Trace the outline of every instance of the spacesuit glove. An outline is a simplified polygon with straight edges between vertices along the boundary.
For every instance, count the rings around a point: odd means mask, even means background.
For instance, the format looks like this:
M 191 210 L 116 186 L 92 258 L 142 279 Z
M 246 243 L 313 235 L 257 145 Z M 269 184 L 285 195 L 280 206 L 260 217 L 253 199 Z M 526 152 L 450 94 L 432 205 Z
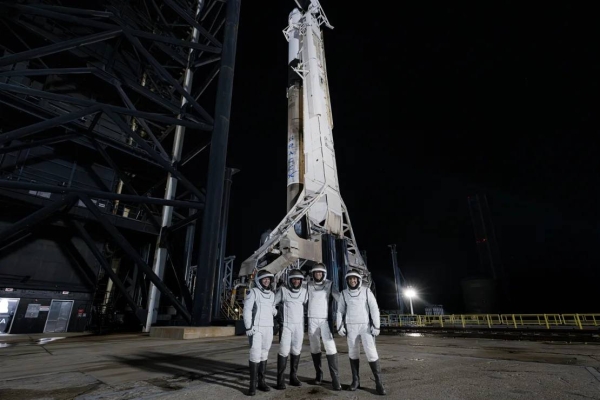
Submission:
M 371 326 L 371 334 L 374 336 L 378 336 L 380 333 L 380 328 L 377 328 L 373 326 Z
M 248 337 L 252 336 L 257 332 L 257 328 L 254 326 L 251 328 L 246 330 L 246 334 Z
M 346 328 L 342 325 L 338 330 L 338 334 L 343 337 L 346 336 Z
M 272 310 L 272 315 L 275 316 L 277 315 L 278 311 L 276 307 L 273 307 Z

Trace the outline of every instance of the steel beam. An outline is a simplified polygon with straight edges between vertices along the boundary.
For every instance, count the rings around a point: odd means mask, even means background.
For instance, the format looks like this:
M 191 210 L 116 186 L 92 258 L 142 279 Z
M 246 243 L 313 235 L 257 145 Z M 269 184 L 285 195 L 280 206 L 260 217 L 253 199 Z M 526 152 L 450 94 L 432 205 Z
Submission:
M 0 7 L 7 7 L 16 9 L 20 11 L 24 14 L 30 14 L 43 16 L 48 18 L 83 25 L 81 26 L 91 27 L 108 30 L 119 28 L 117 25 L 102 22 L 88 18 L 82 18 L 58 12 L 50 11 L 50 10 L 32 6 L 17 4 L 0 3 Z
M 188 23 L 196 29 L 206 38 L 212 43 L 216 46 L 221 47 L 223 46 L 219 41 L 204 28 L 195 20 L 181 8 L 172 0 L 162 0 L 166 4 Z
M 161 215 L 161 230 L 157 239 L 153 265 L 153 270 L 161 279 L 164 272 L 164 267 L 167 257 L 168 250 L 165 244 L 165 238 L 168 233 L 166 230 L 172 223 L 173 208 L 168 206 L 164 206 Z M 185 134 L 185 129 L 182 125 L 177 125 L 174 133 L 171 164 L 177 165 L 181 158 Z M 181 109 L 184 109 L 192 87 L 193 77 L 193 72 L 189 66 L 192 62 L 195 56 L 194 49 L 190 49 L 188 55 L 188 66 L 185 71 L 183 79 L 183 89 L 188 96 L 182 96 L 181 103 Z M 149 332 L 154 319 L 153 311 L 158 309 L 160 297 L 155 287 L 151 284 L 148 306 L 149 313 L 145 327 L 145 331 Z M 170 199 L 176 198 L 177 184 L 174 174 L 170 172 L 167 177 L 164 199 Z M 192 31 L 192 42 L 198 42 L 199 36 L 199 31 L 195 27 Z M 202 12 L 203 0 L 197 0 L 196 17 Z M 186 305 L 191 311 L 191 297 L 188 292 L 189 299 Z M 181 291 L 182 284 L 178 281 Z M 175 267 L 173 267 L 175 273 L 177 274 Z M 184 282 L 183 287 L 187 290 Z
M 230 195 L 231 193 L 232 176 L 240 170 L 232 168 L 227 168 L 226 170 L 224 194 L 223 198 L 222 213 L 220 225 L 219 240 L 219 252 L 217 264 L 221 269 L 224 262 L 227 239 L 229 212 Z
M 110 137 L 106 137 L 102 134 L 89 132 L 89 127 L 84 125 L 78 120 L 68 123 L 74 131 L 81 132 L 85 135 L 94 136 L 99 142 L 104 144 L 138 159 L 158 167 L 162 166 L 152 159 L 146 152 L 117 141 Z M 42 114 L 43 109 L 16 96 L 4 93 L 0 93 L 0 103 L 33 116 L 40 119 L 46 119 L 50 118 Z M 94 148 L 92 144 L 87 140 L 82 140 L 76 139 L 81 136 L 78 132 L 71 140 L 77 142 L 82 145 Z M 3 136 L 0 133 L 0 138 Z M 96 116 L 100 114 L 99 112 Z
M 170 47 L 162 43 L 158 42 L 153 42 L 152 45 L 157 47 L 158 48 L 164 53 L 169 56 L 172 60 L 177 62 L 183 69 L 187 66 L 187 61 L 183 56 L 176 52 Z M 175 68 L 177 67 L 172 67 Z
M 168 158 L 168 154 L 165 150 L 162 145 L 157 139 L 153 132 L 144 119 L 138 119 L 139 123 L 145 130 L 148 135 L 160 153 L 164 158 Z M 137 111 L 136 107 L 127 95 L 122 88 L 120 84 L 115 86 L 120 95 L 122 99 L 129 109 Z
M 51 217 L 58 212 L 65 211 L 62 209 L 68 209 L 74 204 L 77 199 L 77 195 L 73 194 L 70 194 L 60 200 L 58 200 L 47 206 L 36 211 L 12 225 L 0 231 L 0 242 L 5 240 L 24 230 L 26 231 L 31 230 L 34 226 Z M 5 183 L 1 179 L 0 183 Z
M 156 72 L 164 79 L 172 85 L 177 91 L 180 94 L 187 100 L 194 110 L 198 112 L 207 123 L 212 124 L 214 121 L 213 117 L 205 111 L 189 93 L 187 93 L 177 80 L 170 75 L 164 68 L 147 50 L 135 36 L 125 33 L 129 40 L 134 46 L 153 67 Z
M 173 113 L 179 113 L 179 106 L 172 102 L 158 95 L 151 91 L 147 88 L 136 83 L 129 79 L 130 78 L 123 77 L 122 80 L 124 84 L 137 93 L 145 97 L 149 100 Z
M 41 76 L 55 74 L 67 75 L 76 74 L 90 74 L 94 72 L 97 68 L 45 68 L 43 69 L 29 69 L 15 70 L 0 72 L 0 77 L 23 76 Z
M 148 39 L 174 45 L 196 49 L 211 53 L 217 54 L 221 54 L 221 48 L 204 45 L 194 42 L 189 42 L 159 35 L 151 34 L 143 31 L 137 30 L 127 30 L 132 34 L 137 37 Z
M 31 141 L 17 144 L 5 147 L 0 147 L 0 154 L 4 154 L 25 149 L 52 144 L 60 143 L 66 141 L 71 140 L 79 135 L 72 133 L 49 138 L 35 141 Z
M 55 5 L 37 4 L 36 5 L 37 8 L 42 8 L 64 13 L 67 14 L 80 15 L 84 15 L 92 17 L 96 17 L 105 18 L 112 17 L 115 15 L 111 12 L 94 10 L 90 9 L 79 9 L 75 8 L 65 7 Z
M 119 126 L 123 133 L 131 136 L 148 154 L 150 156 L 166 170 L 180 181 L 188 189 L 199 197 L 202 196 L 200 191 L 186 178 L 178 171 L 174 168 L 170 162 L 161 157 L 155 152 L 153 150 L 148 143 L 135 132 L 130 129 L 121 118 L 111 111 L 109 110 L 105 110 L 108 116 Z
M 103 228 L 112 236 L 116 243 L 140 268 L 144 272 L 148 278 L 157 288 L 181 314 L 186 321 L 191 322 L 191 315 L 186 309 L 176 298 L 173 294 L 158 276 L 151 269 L 127 240 L 113 225 L 108 222 L 94 203 L 90 199 L 87 195 L 80 195 L 81 200 L 94 215 Z
M 75 48 L 114 38 L 122 34 L 122 29 L 113 29 L 111 30 L 91 35 L 45 46 L 10 55 L 0 58 L 0 67 L 18 63 L 19 62 L 31 59 L 38 58 Z
M 195 223 L 198 218 L 203 214 L 200 213 L 196 213 L 192 215 L 187 217 L 172 225 L 165 228 L 164 231 L 166 234 L 170 234 L 176 231 L 181 228 L 189 225 L 190 224 Z
M 32 135 L 36 133 L 62 125 L 95 113 L 101 110 L 101 106 L 96 105 L 83 109 L 80 111 L 66 114 L 47 120 L 43 121 L 21 128 L 2 134 L 0 134 L 0 145 L 16 139 L 20 139 L 26 136 Z
M 120 194 L 109 192 L 71 187 L 65 187 L 17 181 L 5 180 L 0 180 L 0 188 L 30 190 L 62 194 L 76 194 L 87 195 L 93 198 L 103 199 L 118 200 L 126 202 L 130 202 L 150 204 L 165 205 L 197 209 L 203 209 L 205 204 L 198 202 L 193 202 L 177 200 L 167 200 L 159 198 Z
M 227 168 L 225 176 L 225 185 L 221 217 L 218 248 L 219 248 L 217 264 L 218 271 L 215 288 L 218 301 L 213 303 L 214 308 L 213 311 L 214 318 L 219 318 L 221 305 L 220 303 L 220 299 L 222 287 L 222 282 L 225 266 L 225 255 L 227 239 L 230 194 L 231 192 L 232 176 L 240 170 L 232 168 Z
M 220 56 L 216 56 L 214 57 L 201 59 L 197 61 L 194 63 L 194 67 L 198 67 L 210 64 L 221 60 L 221 58 Z
M 157 291 L 175 304 L 179 314 L 191 323 L 190 307 L 195 303 L 189 292 L 179 287 L 186 303 L 184 308 L 165 287 L 160 275 L 148 272 L 150 258 L 141 258 L 130 244 L 122 241 L 117 228 L 123 220 L 115 215 L 104 215 L 89 198 L 119 200 L 143 205 L 153 218 L 147 204 L 164 205 L 161 242 L 167 250 L 173 246 L 171 232 L 187 226 L 185 255 L 171 254 L 170 259 L 178 281 L 194 251 L 193 232 L 200 229 L 198 219 L 203 217 L 205 194 L 181 173 L 181 168 L 210 145 L 212 158 L 222 158 L 222 171 L 211 161 L 211 175 L 224 174 L 234 64 L 240 1 L 218 0 L 170 0 L 127 3 L 121 7 L 111 0 L 99 2 L 100 10 L 88 10 L 84 4 L 67 7 L 44 4 L 31 0 L 16 3 L 0 0 L 0 20 L 26 51 L 0 58 L 0 66 L 32 60 L 24 69 L 0 72 L 6 83 L 0 83 L 0 104 L 26 113 L 25 124 L 39 117 L 39 122 L 29 126 L 18 125 L 12 132 L 0 134 L 0 155 L 40 145 L 51 145 L 67 140 L 96 151 L 124 182 L 127 194 L 24 182 L 0 180 L 0 188 L 6 198 L 18 196 L 32 203 L 53 201 L 27 195 L 26 190 L 68 194 L 82 200 L 87 208 L 77 207 L 69 212 L 95 218 L 133 260 L 141 275 L 134 277 L 143 291 L 155 285 Z M 55 73 L 78 84 L 89 79 L 84 74 L 92 74 L 93 81 L 110 84 L 125 106 L 112 105 L 113 94 L 98 92 L 98 99 L 34 89 L 19 77 L 31 77 L 36 82 Z M 157 179 L 162 177 L 143 175 L 139 185 L 127 179 L 119 165 L 124 154 L 139 158 L 165 170 L 165 198 L 160 199 L 137 194 L 146 190 L 145 178 Z M 197 100 L 220 72 L 221 68 L 227 69 L 219 80 L 215 115 L 208 114 Z M 212 137 L 201 140 L 204 144 L 189 152 L 181 148 L 184 129 L 211 132 Z M 207 64 L 193 94 L 186 85 L 186 78 L 178 80 L 178 70 L 182 65 L 188 69 L 191 87 L 191 72 Z M 227 217 L 220 212 L 227 202 L 221 177 L 221 191 L 216 209 L 217 225 L 226 223 Z M 165 132 L 175 132 L 173 151 L 161 143 Z M 90 118 L 98 122 L 103 113 L 119 127 L 90 124 Z M 133 117 L 148 136 L 143 135 L 128 123 Z M 111 146 L 125 153 L 111 157 L 106 146 Z M 217 228 L 218 243 L 223 244 L 224 228 Z M 34 136 L 29 144 L 9 141 Z M 189 34 L 188 28 L 193 28 L 192 38 L 180 37 L 179 33 Z M 178 215 L 183 219 L 173 225 L 171 215 Z M 129 137 L 135 141 L 131 147 L 124 143 Z M 190 195 L 200 201 L 182 201 Z M 189 4 L 198 4 L 195 14 Z M 54 54 L 66 54 L 65 58 L 58 59 Z M 27 35 L 19 36 L 21 28 Z M 146 222 L 145 229 L 153 230 Z M 145 293 L 146 302 L 151 293 Z
M 212 307 L 214 288 L 215 272 L 217 267 L 218 247 L 218 236 L 213 233 L 218 232 L 222 206 L 230 115 L 238 26 L 241 0 L 227 0 L 227 6 L 223 48 L 218 87 L 218 95 L 215 112 L 215 126 L 212 134 L 210 155 L 206 205 L 203 219 L 196 287 L 194 300 L 193 325 L 197 326 L 210 325 L 212 318 Z
M 86 244 L 96 259 L 112 281 L 113 283 L 122 294 L 140 322 L 143 323 L 148 312 L 138 306 L 128 293 L 126 288 L 98 249 L 89 233 L 88 233 L 80 222 L 74 220 L 70 220 L 72 225 L 78 233 L 81 238 Z
M 207 143 L 202 145 L 198 147 L 184 156 L 180 164 L 182 167 L 192 160 L 193 159 L 210 145 L 210 142 Z
M 402 299 L 402 286 L 403 286 L 401 278 L 401 273 L 398 264 L 397 259 L 397 255 L 396 244 L 387 245 L 391 250 L 392 264 L 394 276 L 395 286 L 396 301 L 397 305 L 397 309 L 400 314 L 404 314 L 404 303 Z
M 194 225 L 188 225 L 186 231 L 184 246 L 184 277 L 186 285 L 192 294 L 193 289 L 190 279 L 190 274 L 193 255 L 194 247 L 194 238 L 196 226 Z M 188 213 L 190 217 L 195 215 L 199 213 L 198 210 L 190 209 Z M 191 195 L 191 200 L 198 200 L 195 196 Z M 191 302 L 193 308 L 193 298 Z
M 96 289 L 96 284 L 97 276 L 94 272 L 92 268 L 78 250 L 72 241 L 72 237 L 61 237 L 57 240 L 55 239 L 56 242 L 63 247 L 63 251 L 69 256 L 71 257 L 71 261 L 75 268 L 81 275 L 87 285 L 92 291 Z
M 216 77 L 220 71 L 220 69 L 221 65 L 217 64 L 213 68 L 211 72 L 207 75 L 204 82 L 200 87 L 200 88 L 197 93 L 195 99 L 198 100 L 213 81 Z
M 185 270 L 176 267 L 176 264 L 182 266 L 181 260 L 174 259 L 174 255 L 175 253 L 171 245 L 167 243 L 167 246 L 169 254 L 169 259 L 171 267 L 175 276 L 176 281 L 182 298 L 188 311 L 191 313 L 193 305 L 193 300 L 189 289 L 186 284 L 185 277 Z M 174 262 L 174 260 L 179 262 Z
M 182 125 L 188 128 L 209 131 L 214 128 L 210 125 L 200 122 L 194 122 L 182 119 L 178 119 L 160 114 L 131 110 L 127 108 L 102 104 L 89 100 L 80 99 L 69 96 L 63 95 L 37 90 L 4 83 L 0 83 L 0 92 L 4 91 L 28 95 L 55 100 L 73 104 L 77 104 L 82 106 L 93 107 L 101 106 L 101 108 L 117 113 L 162 122 L 168 124 L 173 124 Z
M 140 196 L 140 195 L 131 183 L 129 178 L 121 169 L 108 153 L 105 149 L 103 145 L 99 143 L 92 135 L 90 140 L 94 146 L 100 153 L 104 159 L 109 165 L 116 173 L 119 178 L 123 183 L 124 187 L 131 192 L 134 196 Z M 157 212 L 155 208 L 151 209 L 146 203 L 143 203 L 143 206 L 146 211 L 151 222 L 160 230 L 160 225 L 157 220 L 153 214 L 153 213 Z

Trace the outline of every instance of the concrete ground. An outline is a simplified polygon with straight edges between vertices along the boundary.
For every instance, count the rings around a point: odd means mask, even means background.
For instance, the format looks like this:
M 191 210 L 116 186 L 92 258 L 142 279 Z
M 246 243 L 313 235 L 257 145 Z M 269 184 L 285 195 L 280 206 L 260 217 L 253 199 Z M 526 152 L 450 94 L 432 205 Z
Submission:
M 57 399 L 99 400 L 104 399 L 228 399 L 245 397 L 248 384 L 248 341 L 246 337 L 236 337 L 190 340 L 171 340 L 152 338 L 143 334 L 115 334 L 104 336 L 86 336 L 70 335 L 0 336 L 0 400 Z M 389 399 L 600 399 L 600 345 L 582 343 L 510 341 L 484 339 L 448 338 L 410 334 L 406 336 L 380 336 L 376 339 Z M 308 383 L 315 375 L 306 338 L 298 373 L 304 384 L 301 388 L 289 387 L 284 391 L 257 392 L 256 398 L 273 399 L 359 399 L 378 398 L 366 359 L 362 356 L 360 370 L 362 388 L 356 392 L 331 390 L 327 365 L 324 359 L 326 382 L 319 386 Z M 345 338 L 336 338 L 340 355 L 340 374 L 344 390 L 351 381 Z M 278 338 L 275 337 L 269 360 L 268 383 L 274 387 Z

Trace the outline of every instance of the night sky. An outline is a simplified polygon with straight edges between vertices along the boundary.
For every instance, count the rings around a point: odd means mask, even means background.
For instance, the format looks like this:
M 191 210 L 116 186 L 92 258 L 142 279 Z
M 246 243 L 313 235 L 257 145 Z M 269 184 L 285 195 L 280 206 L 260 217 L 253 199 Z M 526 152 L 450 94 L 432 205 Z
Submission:
M 321 2 L 334 30 L 325 29 L 325 47 L 334 123 L 333 131 L 342 197 L 347 205 L 359 247 L 367 251 L 368 265 L 375 278 L 381 308 L 394 308 L 392 264 L 388 244 L 397 243 L 399 265 L 406 280 L 420 290 L 415 312 L 422 312 L 424 304 L 442 304 L 449 313 L 464 310 L 460 281 L 478 268 L 479 261 L 467 201 L 469 194 L 487 195 L 496 230 L 502 263 L 509 280 L 511 303 L 502 304 L 504 312 L 599 312 L 598 150 L 597 121 L 600 68 L 597 60 L 596 25 L 590 9 L 574 9 L 572 5 L 525 9 L 522 3 L 477 6 L 445 3 L 383 5 L 377 1 L 350 8 L 348 2 Z M 233 182 L 229 231 L 228 254 L 236 255 L 236 268 L 258 248 L 261 233 L 276 226 L 286 213 L 287 65 L 287 43 L 282 33 L 295 2 L 281 0 L 265 3 L 242 2 L 235 74 L 228 165 L 240 169 Z

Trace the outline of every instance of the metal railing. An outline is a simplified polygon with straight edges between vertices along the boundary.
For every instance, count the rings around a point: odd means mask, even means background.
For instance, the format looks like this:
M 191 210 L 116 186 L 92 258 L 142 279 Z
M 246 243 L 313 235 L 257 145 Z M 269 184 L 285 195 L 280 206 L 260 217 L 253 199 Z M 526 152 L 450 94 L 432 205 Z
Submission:
M 242 312 L 243 306 L 235 299 L 231 299 L 231 293 L 225 293 L 221 299 L 221 317 L 227 320 L 242 320 Z
M 482 314 L 440 315 L 411 315 L 388 313 L 381 313 L 380 321 L 382 327 L 432 327 L 473 328 L 506 328 L 519 329 L 540 327 L 547 329 L 598 329 L 600 325 L 600 314 Z

